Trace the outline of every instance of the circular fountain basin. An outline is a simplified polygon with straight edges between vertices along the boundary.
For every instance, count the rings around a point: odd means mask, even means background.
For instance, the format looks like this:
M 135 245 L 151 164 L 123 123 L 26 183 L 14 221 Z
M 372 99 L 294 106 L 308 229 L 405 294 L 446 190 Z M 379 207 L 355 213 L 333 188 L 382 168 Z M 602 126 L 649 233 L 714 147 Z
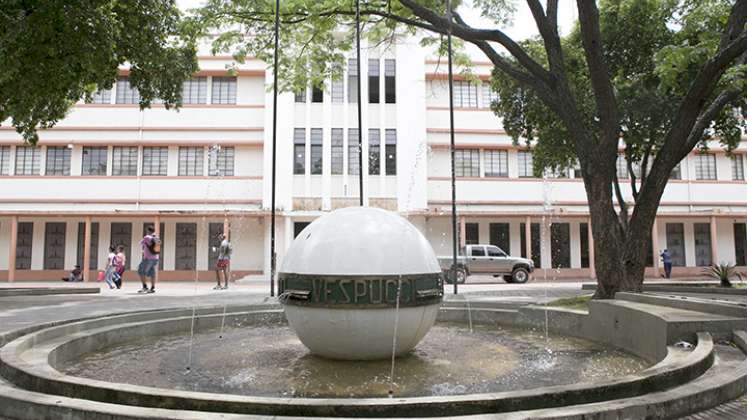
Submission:
M 546 337 L 540 332 L 513 328 L 476 325 L 471 332 L 465 324 L 437 323 L 425 339 L 410 353 L 396 360 L 393 380 L 390 380 L 391 361 L 348 361 L 332 360 L 312 355 L 285 324 L 234 326 L 225 330 L 214 329 L 196 334 L 191 343 L 191 369 L 186 369 L 190 356 L 190 336 L 186 333 L 147 338 L 110 347 L 69 360 L 57 367 L 67 374 L 108 381 L 183 390 L 272 397 L 330 398 L 367 398 L 386 397 L 391 388 L 397 397 L 441 396 L 510 391 L 604 379 L 635 373 L 645 368 L 647 364 L 639 358 L 599 344 L 579 339 L 555 336 Z
M 417 345 L 434 323 L 443 297 L 443 286 L 440 267 L 430 244 L 416 227 L 398 214 L 375 208 L 353 207 L 334 211 L 315 220 L 297 236 L 287 251 L 279 275 L 281 298 L 289 324 L 303 344 L 314 354 L 332 359 L 353 360 L 367 360 L 386 359 L 407 353 Z
M 713 361 L 711 338 L 700 335 L 697 347 L 689 353 L 670 348 L 669 355 L 654 366 L 632 374 L 617 376 L 643 368 L 642 360 L 602 345 L 582 340 L 550 336 L 548 342 L 542 333 L 503 326 L 501 312 L 486 308 L 473 310 L 474 330 L 465 322 L 441 322 L 413 352 L 395 360 L 394 398 L 382 398 L 385 387 L 388 391 L 390 364 L 378 361 L 358 362 L 329 360 L 311 355 L 292 334 L 276 305 L 200 309 L 193 321 L 190 309 L 133 313 L 57 325 L 19 336 L 0 348 L 0 363 L 4 376 L 33 391 L 105 403 L 100 409 L 134 410 L 137 406 L 171 410 L 285 416 L 349 416 L 360 417 L 449 416 L 546 408 L 624 398 L 676 385 L 702 373 Z M 450 308 L 448 320 L 460 309 Z

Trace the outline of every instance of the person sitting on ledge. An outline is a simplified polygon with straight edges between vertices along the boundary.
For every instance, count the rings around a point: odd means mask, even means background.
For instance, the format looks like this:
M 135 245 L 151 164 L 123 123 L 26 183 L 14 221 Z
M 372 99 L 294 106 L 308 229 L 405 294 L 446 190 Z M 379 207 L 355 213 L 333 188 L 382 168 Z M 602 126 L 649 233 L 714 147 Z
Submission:
M 79 265 L 75 265 L 74 269 L 71 271 L 69 277 L 63 277 L 62 279 L 63 281 L 74 282 L 79 282 L 83 281 L 82 275 L 82 271 Z

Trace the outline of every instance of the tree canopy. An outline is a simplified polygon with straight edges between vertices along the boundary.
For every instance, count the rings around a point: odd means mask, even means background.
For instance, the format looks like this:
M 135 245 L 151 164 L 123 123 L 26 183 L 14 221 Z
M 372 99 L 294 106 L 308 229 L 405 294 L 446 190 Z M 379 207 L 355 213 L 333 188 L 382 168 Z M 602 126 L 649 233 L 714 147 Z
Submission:
M 160 98 L 166 107 L 179 105 L 181 100 L 182 82 L 197 71 L 195 39 L 182 25 L 180 13 L 173 0 L 58 0 L 36 1 L 11 0 L 4 2 L 0 14 L 0 122 L 10 119 L 12 124 L 27 142 L 34 143 L 38 140 L 37 129 L 50 127 L 64 117 L 72 105 L 82 98 L 89 101 L 97 89 L 110 89 L 118 74 L 118 66 L 126 63 L 130 65 L 130 83 L 140 92 L 140 106 L 148 106 L 153 99 Z

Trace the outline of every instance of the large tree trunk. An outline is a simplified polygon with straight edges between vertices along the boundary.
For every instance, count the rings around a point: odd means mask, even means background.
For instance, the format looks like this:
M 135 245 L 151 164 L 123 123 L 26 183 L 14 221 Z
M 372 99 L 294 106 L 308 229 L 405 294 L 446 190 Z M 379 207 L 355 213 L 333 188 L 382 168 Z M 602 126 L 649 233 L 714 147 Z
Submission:
M 625 226 L 620 220 L 614 205 L 610 183 L 601 176 L 593 176 L 585 180 L 591 218 L 595 258 L 595 269 L 597 277 L 597 288 L 594 298 L 601 299 L 612 299 L 619 291 L 641 292 L 643 283 L 648 252 L 652 252 L 649 247 L 649 236 L 652 228 L 657 206 L 643 206 L 635 210 L 635 214 Z

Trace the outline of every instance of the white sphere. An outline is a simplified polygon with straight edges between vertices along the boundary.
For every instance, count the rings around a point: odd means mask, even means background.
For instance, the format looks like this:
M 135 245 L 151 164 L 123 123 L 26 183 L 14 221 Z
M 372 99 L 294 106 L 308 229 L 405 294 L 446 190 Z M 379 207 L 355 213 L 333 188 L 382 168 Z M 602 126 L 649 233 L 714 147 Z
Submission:
M 289 299 L 284 306 L 287 320 L 303 344 L 315 354 L 333 359 L 360 360 L 383 359 L 391 357 L 393 348 L 396 355 L 400 355 L 414 348 L 434 324 L 440 305 L 441 296 L 428 298 L 419 304 L 416 297 L 420 293 L 414 283 L 405 283 L 415 277 L 426 278 L 432 283 L 435 278 L 441 291 L 440 267 L 430 244 L 416 227 L 397 214 L 376 208 L 355 207 L 334 211 L 314 221 L 301 232 L 289 248 L 280 271 L 281 279 L 300 278 L 309 285 L 306 291 L 290 290 L 286 293 L 310 293 L 314 295 L 307 301 Z M 350 289 L 343 294 L 345 301 L 324 301 L 326 296 L 341 289 L 340 280 Z M 406 285 L 400 289 L 400 308 L 396 309 L 396 284 Z M 375 295 L 379 298 L 377 304 L 371 304 Z M 361 303 L 357 299 L 357 292 L 361 292 Z M 396 321 L 396 345 L 394 338 Z

